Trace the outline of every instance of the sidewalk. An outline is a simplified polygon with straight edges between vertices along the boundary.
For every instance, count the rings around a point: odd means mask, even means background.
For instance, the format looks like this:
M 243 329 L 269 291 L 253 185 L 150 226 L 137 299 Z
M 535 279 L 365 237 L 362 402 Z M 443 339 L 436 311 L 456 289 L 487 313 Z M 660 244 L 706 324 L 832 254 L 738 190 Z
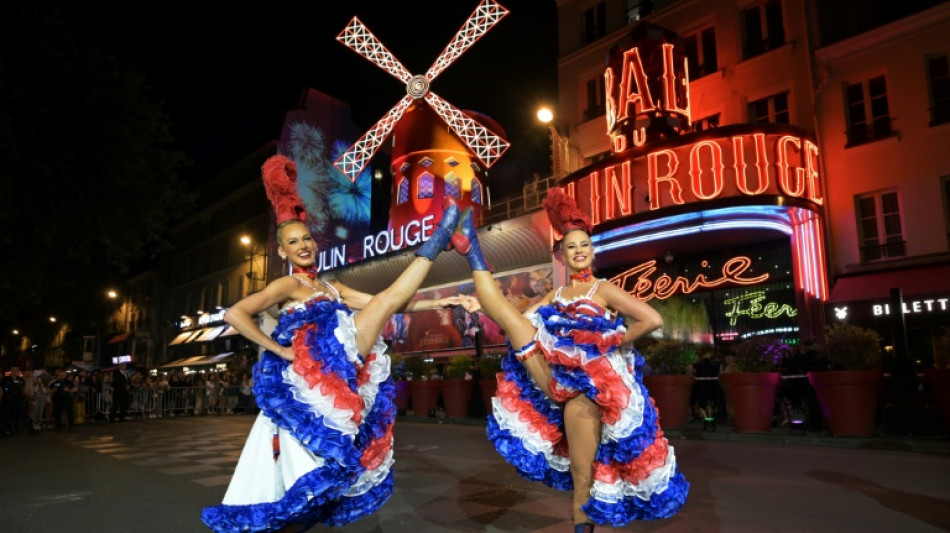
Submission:
M 770 433 L 762 434 L 736 432 L 728 423 L 718 422 L 714 430 L 704 430 L 702 421 L 690 421 L 684 429 L 673 429 L 663 431 L 669 440 L 754 442 L 782 445 L 799 445 L 889 451 L 899 451 L 950 455 L 950 440 L 947 436 L 933 437 L 898 437 L 883 435 L 878 431 L 873 437 L 835 437 L 825 432 L 805 432 L 784 427 L 773 427 Z M 482 417 L 450 418 L 422 417 L 411 414 L 397 415 L 397 421 L 453 425 L 486 426 L 486 419 Z

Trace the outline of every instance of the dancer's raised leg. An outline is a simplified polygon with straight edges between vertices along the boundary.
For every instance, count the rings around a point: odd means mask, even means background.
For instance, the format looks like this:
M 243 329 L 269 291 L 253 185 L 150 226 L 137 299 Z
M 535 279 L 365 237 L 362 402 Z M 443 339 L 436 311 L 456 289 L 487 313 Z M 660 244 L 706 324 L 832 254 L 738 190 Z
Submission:
M 453 201 L 449 200 L 441 219 L 430 238 L 415 252 L 417 256 L 408 267 L 389 287 L 375 295 L 369 302 L 355 317 L 357 347 L 360 354 L 368 354 L 375 343 L 384 325 L 394 313 L 401 309 L 418 290 L 429 271 L 436 256 L 449 245 L 459 219 L 459 208 Z
M 483 256 L 478 239 L 471 207 L 462 212 L 458 228 L 452 242 L 458 252 L 466 256 L 472 269 L 472 275 L 479 301 L 484 312 L 504 330 L 513 347 L 519 349 L 533 342 L 537 331 L 528 319 L 504 297 L 491 274 L 489 265 Z M 526 353 L 527 358 L 521 360 L 535 382 L 550 398 L 550 383 L 552 376 L 550 368 L 543 357 L 539 356 L 540 350 L 534 346 L 534 354 Z

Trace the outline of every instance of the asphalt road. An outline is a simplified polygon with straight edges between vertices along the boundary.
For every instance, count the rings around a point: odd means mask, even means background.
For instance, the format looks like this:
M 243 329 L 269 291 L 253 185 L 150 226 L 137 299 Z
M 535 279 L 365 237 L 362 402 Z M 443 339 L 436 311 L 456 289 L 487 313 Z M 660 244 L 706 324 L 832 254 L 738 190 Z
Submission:
M 15 436 L 0 440 L 3 473 L 0 479 L 0 500 L 3 504 L 0 532 L 202 532 L 201 508 L 220 502 L 253 416 L 230 416 L 126 421 L 119 424 L 89 424 L 70 431 Z M 598 527 L 597 531 L 756 532 L 934 532 L 950 530 L 950 454 L 793 444 L 775 440 L 701 440 L 671 438 L 681 469 L 692 484 L 689 499 L 682 511 L 672 519 L 615 529 Z M 311 531 L 402 532 L 484 531 L 489 532 L 571 532 L 569 495 L 520 479 L 491 448 L 481 426 L 398 421 L 396 433 L 396 491 L 380 513 L 340 529 L 317 527 Z

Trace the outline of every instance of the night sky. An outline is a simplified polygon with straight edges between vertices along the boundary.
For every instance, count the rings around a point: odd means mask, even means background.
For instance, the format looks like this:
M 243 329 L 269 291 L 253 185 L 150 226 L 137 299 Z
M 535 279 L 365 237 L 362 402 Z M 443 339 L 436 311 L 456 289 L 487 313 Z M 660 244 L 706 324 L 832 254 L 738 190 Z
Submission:
M 413 75 L 424 73 L 479 3 L 475 0 L 409 0 L 402 2 L 359 0 L 333 3 L 321 1 L 267 3 L 216 11 L 200 2 L 155 3 L 152 11 L 143 13 L 141 5 L 119 4 L 109 12 L 93 13 L 86 4 L 63 7 L 76 32 L 83 33 L 126 66 L 144 73 L 154 98 L 162 102 L 173 123 L 173 133 L 195 164 L 183 174 L 193 186 L 223 169 L 262 144 L 278 137 L 285 112 L 297 107 L 303 93 L 309 86 L 350 104 L 356 124 L 365 132 L 406 93 L 402 83 L 334 39 L 354 15 L 359 17 Z M 431 89 L 457 107 L 487 114 L 502 124 L 512 147 L 492 170 L 495 177 L 513 182 L 549 168 L 549 147 L 545 129 L 536 123 L 535 111 L 541 104 L 556 105 L 557 83 L 556 52 L 556 2 L 531 0 L 500 0 L 510 13 L 436 79 Z M 493 179 L 497 192 L 507 187 Z

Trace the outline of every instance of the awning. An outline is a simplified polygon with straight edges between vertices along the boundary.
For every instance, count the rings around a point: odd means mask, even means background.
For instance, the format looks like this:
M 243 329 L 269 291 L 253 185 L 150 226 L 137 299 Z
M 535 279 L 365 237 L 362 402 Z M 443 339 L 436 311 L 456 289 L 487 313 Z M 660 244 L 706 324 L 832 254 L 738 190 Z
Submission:
M 113 344 L 121 342 L 125 340 L 131 336 L 131 332 L 127 332 L 129 333 L 123 333 L 115 336 L 109 340 L 108 344 Z
M 205 330 L 201 330 L 191 331 L 189 336 L 184 339 L 183 343 L 185 344 L 193 342 L 201 335 L 203 334 Z
M 228 326 L 219 326 L 217 327 L 206 328 L 200 331 L 202 332 L 192 341 L 195 342 L 204 342 L 213 340 L 226 330 Z
M 172 362 L 161 366 L 160 368 L 169 368 L 191 366 L 195 364 L 199 361 L 205 359 L 206 356 L 198 355 L 200 356 L 193 356 L 181 359 Z
M 222 333 L 217 336 L 222 337 L 234 335 L 239 333 L 237 331 L 233 326 L 227 326 L 227 329 Z
M 222 363 L 234 353 L 232 352 L 225 352 L 218 354 L 214 355 L 205 357 L 198 361 L 189 364 L 191 365 L 202 365 L 215 364 Z
M 937 293 L 950 293 L 950 264 L 939 264 L 843 276 L 837 279 L 831 293 L 828 303 L 836 303 L 867 300 L 889 300 L 891 288 L 901 288 L 903 297 L 910 296 Z
M 169 344 L 169 346 L 179 344 L 183 342 L 187 338 L 194 334 L 194 331 L 187 331 L 181 333 L 172 340 Z

